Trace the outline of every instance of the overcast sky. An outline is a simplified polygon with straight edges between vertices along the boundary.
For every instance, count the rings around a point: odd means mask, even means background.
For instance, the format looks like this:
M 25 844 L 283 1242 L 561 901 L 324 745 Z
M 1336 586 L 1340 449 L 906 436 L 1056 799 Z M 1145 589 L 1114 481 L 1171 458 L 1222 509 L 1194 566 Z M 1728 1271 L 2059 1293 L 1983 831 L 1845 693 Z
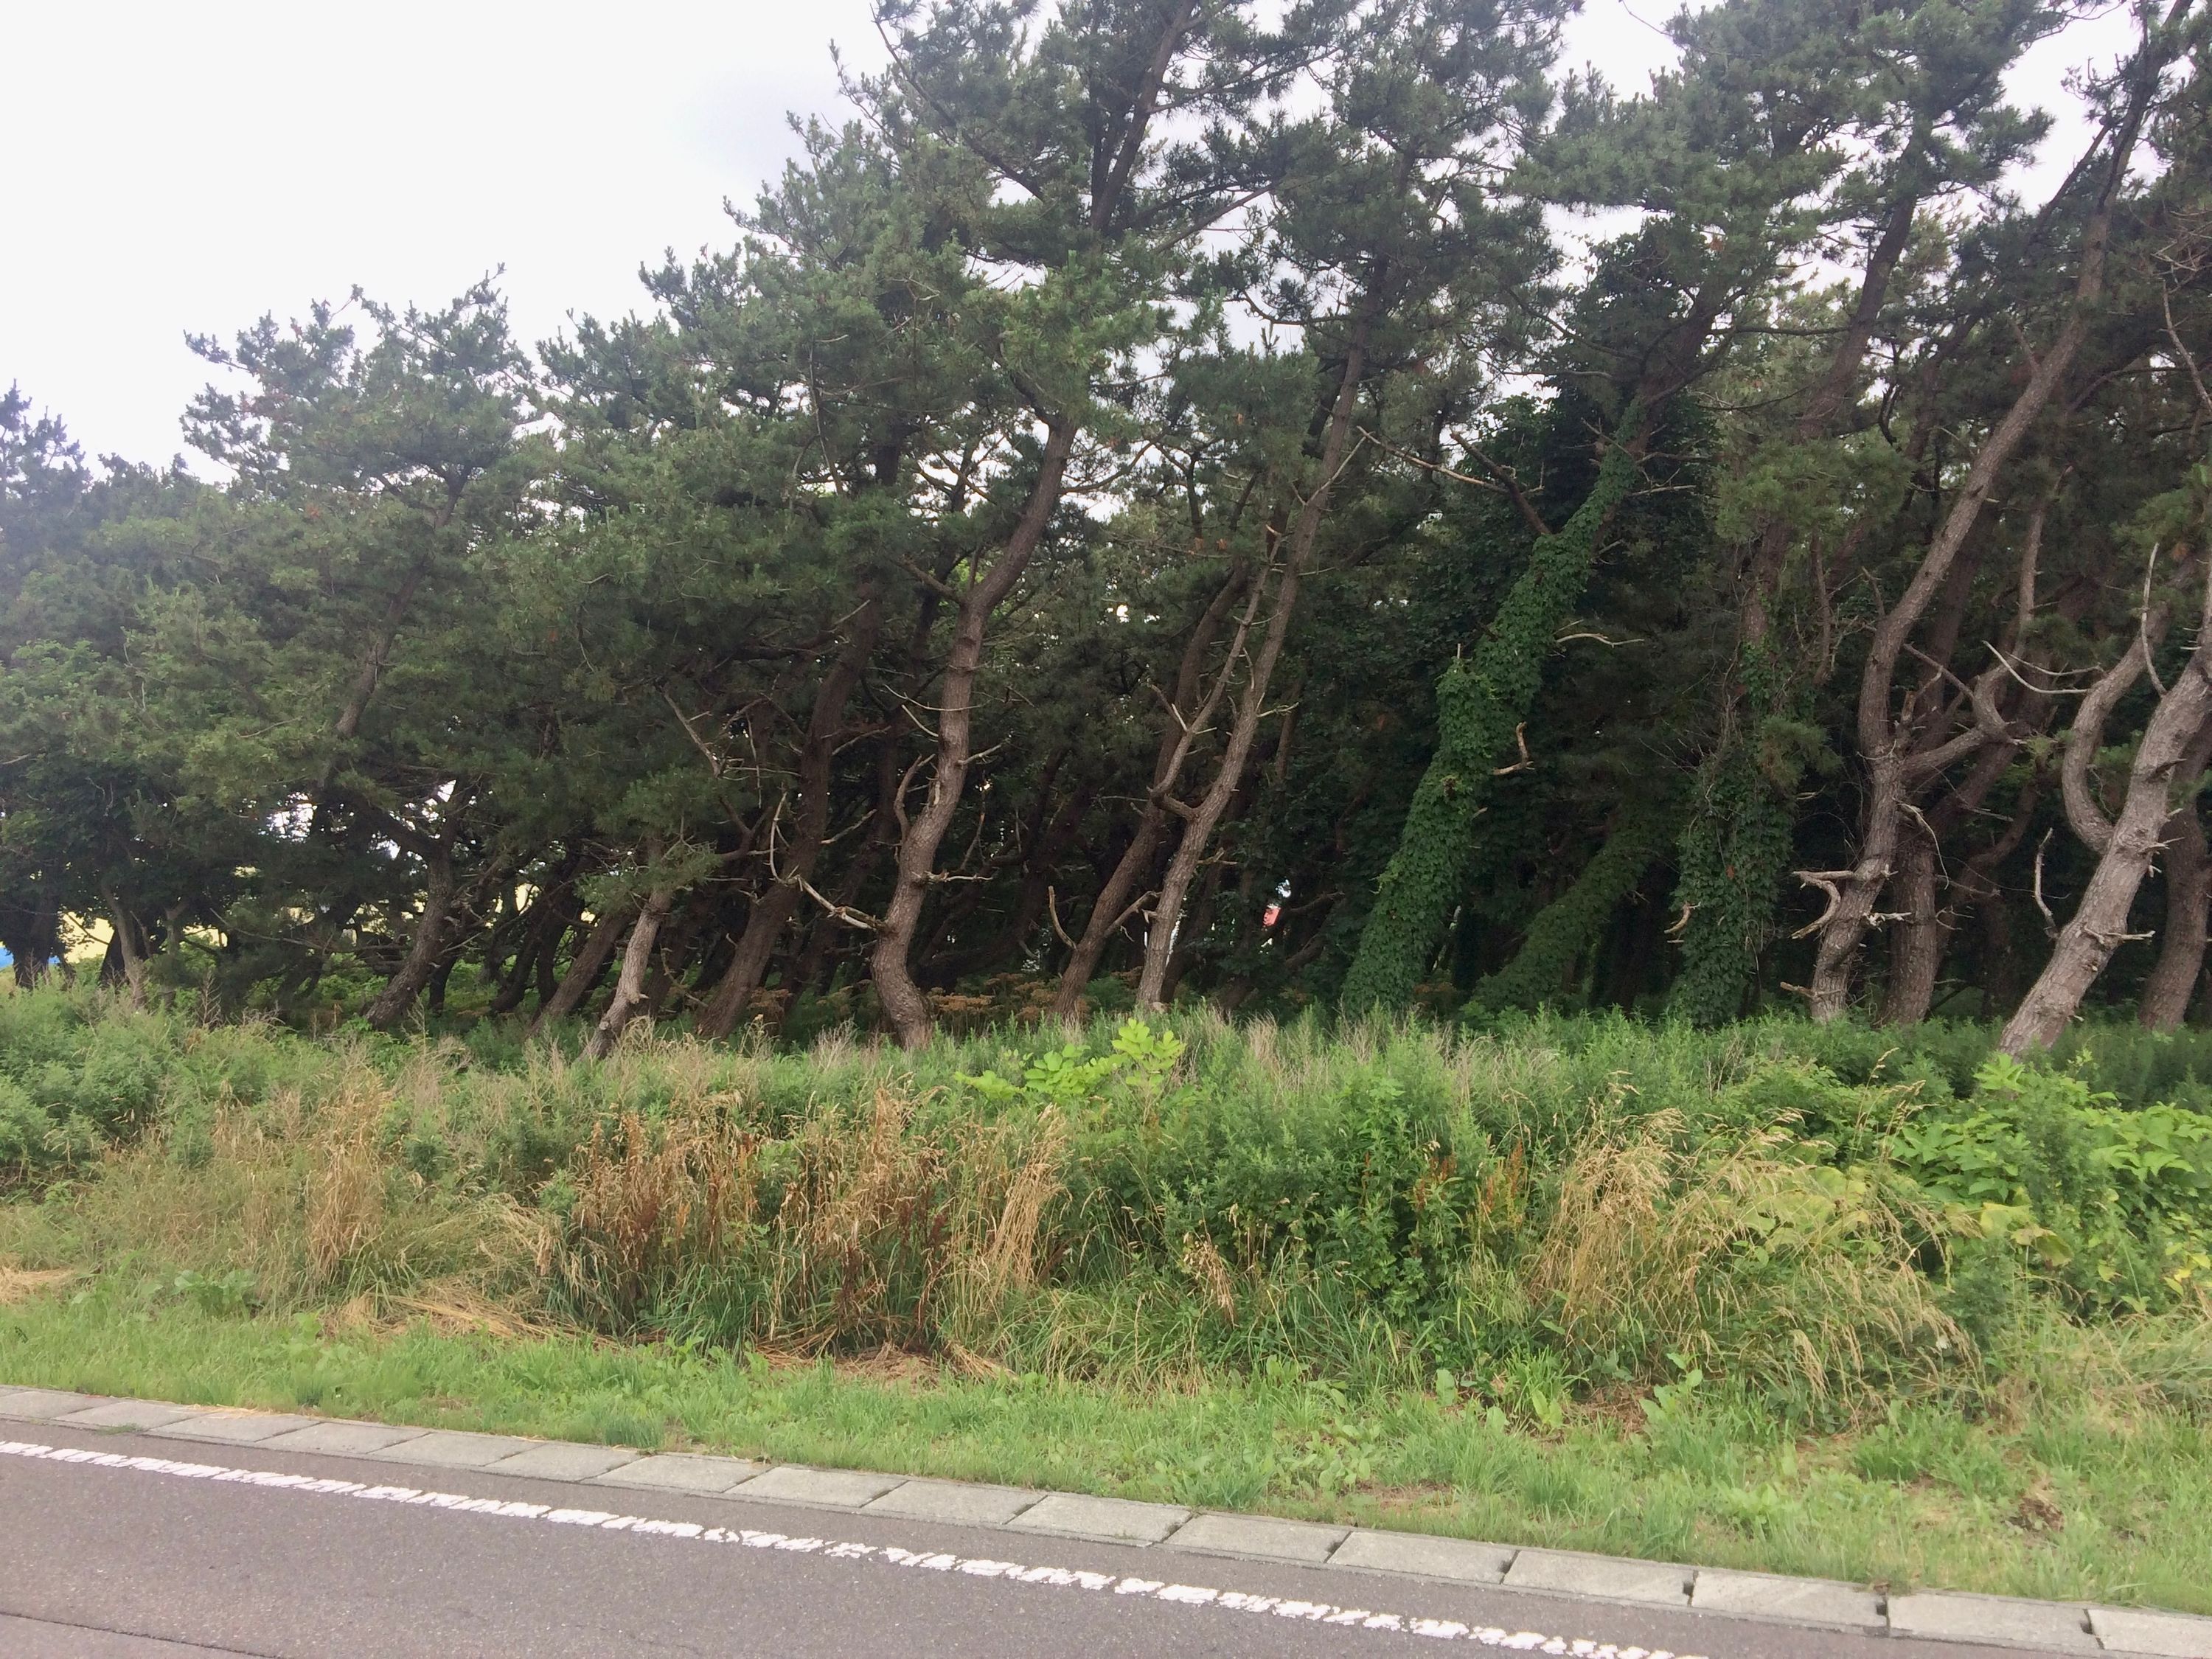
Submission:
M 0 269 L 0 376 L 64 417 L 88 452 L 160 461 L 179 449 L 179 413 L 207 375 L 182 343 L 187 331 L 226 335 L 265 312 L 296 315 L 314 298 L 343 299 L 356 283 L 378 299 L 437 303 L 501 264 L 519 335 L 529 342 L 552 335 L 571 313 L 616 313 L 639 307 L 641 263 L 730 239 L 721 205 L 778 171 L 791 146 L 785 112 L 838 112 L 832 42 L 863 68 L 880 58 L 865 0 L 629 0 L 619 5 L 560 0 L 385 0 L 365 9 L 246 0 L 11 0 L 0 80 L 13 140 Z M 1652 25 L 1671 12 L 1671 0 L 1588 0 L 1569 32 L 1566 62 L 1595 65 L 1619 87 L 1640 88 L 1672 51 Z M 2106 62 L 2126 43 L 2125 16 L 2118 10 L 2039 50 L 2015 78 L 2016 96 L 2069 113 L 2063 72 L 2086 56 Z M 2045 172 L 2080 142 L 2069 120 Z

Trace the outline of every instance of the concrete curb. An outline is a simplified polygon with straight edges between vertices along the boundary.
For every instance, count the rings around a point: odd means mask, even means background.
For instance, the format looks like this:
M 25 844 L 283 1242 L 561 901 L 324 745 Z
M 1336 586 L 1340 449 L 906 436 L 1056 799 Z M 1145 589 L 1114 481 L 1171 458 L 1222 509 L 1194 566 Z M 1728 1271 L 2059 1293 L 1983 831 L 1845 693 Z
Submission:
M 70 1391 L 0 1386 L 0 1419 L 500 1474 L 579 1485 L 662 1490 L 696 1496 L 774 1503 L 1249 1559 L 1516 1589 L 1580 1601 L 1677 1607 L 1810 1628 L 1840 1629 L 2052 1652 L 2115 1653 L 2149 1659 L 2212 1659 L 2212 1617 L 1932 1591 L 1890 1597 L 1850 1584 L 1217 1512 L 1194 1512 L 1179 1506 L 691 1454 L 647 1454 L 621 1448 L 93 1396 Z

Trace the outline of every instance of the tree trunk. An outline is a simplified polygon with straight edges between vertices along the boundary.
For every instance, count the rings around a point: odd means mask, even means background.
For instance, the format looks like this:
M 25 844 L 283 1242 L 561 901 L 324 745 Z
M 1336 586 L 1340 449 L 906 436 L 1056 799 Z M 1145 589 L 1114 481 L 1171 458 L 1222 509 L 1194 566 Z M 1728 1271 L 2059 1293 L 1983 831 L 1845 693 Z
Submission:
M 1990 792 L 2014 762 L 2011 744 L 1985 746 L 1967 777 L 1932 811 L 1917 817 L 1917 832 L 1905 843 L 1897 881 L 1903 920 L 1892 936 L 1890 974 L 1881 1022 L 1889 1025 L 1915 1024 L 1927 1019 L 1934 1005 L 1936 985 L 1955 921 L 1944 900 L 1947 886 L 1971 895 L 1978 880 L 1986 882 L 1985 868 L 2008 855 L 2026 828 L 2020 817 L 1991 846 L 1968 860 L 1957 882 L 1941 878 L 1944 842 L 1979 813 Z M 2023 629 L 2033 609 L 2032 587 L 2021 607 L 2020 620 Z M 2036 796 L 2033 783 L 2022 796 L 2026 811 L 2032 814 Z M 2033 697 L 2037 708 L 2048 712 L 2048 698 Z
M 647 981 L 654 957 L 654 946 L 673 902 L 674 889 L 659 886 L 650 890 L 631 929 L 613 997 L 583 1050 L 588 1059 L 605 1059 L 636 1013 L 647 1005 Z
M 1010 593 L 1037 549 L 1058 506 L 1077 431 L 1072 417 L 1058 417 L 1050 424 L 1039 471 L 1016 529 L 988 574 L 972 583 L 961 598 L 954 634 L 939 685 L 937 746 L 925 805 L 910 820 L 905 817 L 902 792 L 894 803 L 902 823 L 893 891 L 870 960 L 879 1004 L 903 1048 L 917 1049 L 928 1041 L 930 1020 L 927 1001 L 910 971 L 909 955 L 925 903 L 936 878 L 937 854 L 957 811 L 970 759 L 974 694 L 990 617 Z
M 1716 741 L 1700 765 L 1692 809 L 1681 830 L 1677 891 L 1682 966 L 1670 993 L 1670 1007 L 1698 1023 L 1715 1024 L 1739 1017 L 1755 981 L 1757 963 L 1771 939 L 1782 879 L 1790 866 L 1796 807 L 1790 780 L 1771 777 L 1753 754 L 1755 729 L 1764 718 L 1785 712 L 1807 684 L 1824 682 L 1830 665 L 1823 653 L 1808 676 L 1770 642 L 1773 609 L 1796 526 L 1787 514 L 1768 517 L 1744 568 L 1736 661 L 1723 682 Z M 1923 188 L 1928 133 L 1917 126 L 1910 151 L 1900 160 L 1898 186 L 1865 268 L 1853 314 L 1830 357 L 1826 373 L 1794 424 L 1793 441 L 1802 447 L 1829 436 L 1851 395 L 1897 264 L 1904 253 Z
M 2161 832 L 2166 893 L 2166 919 L 2160 956 L 2142 991 L 2138 1020 L 2144 1029 L 2158 1032 L 2178 1030 L 2185 1021 L 2203 969 L 2208 939 L 2208 898 L 2212 898 L 2212 867 L 2197 798 L 2206 766 L 2212 762 L 2212 725 L 2198 732 L 2176 775 L 2179 800 Z
M 541 1008 L 554 998 L 559 988 L 558 964 L 560 947 L 580 920 L 580 913 L 572 908 L 560 923 L 550 928 L 536 953 L 534 975 L 538 1004 Z
M 493 1016 L 508 1015 L 517 1010 L 534 980 L 543 977 L 547 959 L 575 918 L 573 896 L 565 881 L 540 894 L 532 905 L 533 914 L 507 970 L 487 1010 Z
M 1078 780 L 1069 796 L 1040 834 L 1026 862 L 1022 883 L 994 952 L 1002 959 L 1018 958 L 1024 945 L 1036 934 L 1040 924 L 1045 921 L 1052 891 L 1052 877 L 1060 860 L 1077 842 L 1083 822 L 1097 799 L 1097 783 L 1091 780 Z
M 800 907 L 804 882 L 811 878 L 824 846 L 830 823 L 833 768 L 838 745 L 847 733 L 847 708 L 874 651 L 882 617 L 882 601 L 871 591 L 855 616 L 848 641 L 818 688 L 798 769 L 799 802 L 792 847 L 780 872 L 775 870 L 775 827 L 769 827 L 769 855 L 775 882 L 751 906 L 734 955 L 698 1022 L 699 1035 L 712 1039 L 726 1038 L 741 1021 L 763 981 L 783 932 Z
M 1626 899 L 1632 896 L 1663 850 L 1673 816 L 1664 807 L 1638 802 L 1625 807 L 1604 842 L 1572 881 L 1534 915 L 1510 964 L 1475 985 L 1469 997 L 1470 1005 L 1488 1008 L 1534 1008 L 1547 1002 L 1557 1003 L 1570 971 Z
M 1394 854 L 1380 879 L 1342 994 L 1347 1011 L 1405 1006 L 1430 963 L 1462 898 L 1474 842 L 1474 824 L 1500 755 L 1510 753 L 1516 729 L 1535 698 L 1559 623 L 1583 592 L 1603 535 L 1638 476 L 1638 457 L 1649 437 L 1644 406 L 1632 403 L 1613 433 L 1589 495 L 1559 532 L 1537 539 L 1528 565 L 1510 586 L 1490 628 L 1467 659 L 1453 662 L 1437 684 L 1438 746 L 1416 788 Z
M 1185 977 L 1198 962 L 1200 944 L 1212 928 L 1221 887 L 1222 866 L 1217 862 L 1207 866 L 1205 879 L 1199 884 L 1197 901 L 1190 907 L 1191 924 L 1188 937 L 1182 939 L 1169 958 L 1158 999 L 1161 1006 L 1173 1002 Z
M 1275 586 L 1272 614 L 1239 693 L 1235 719 L 1208 787 L 1195 807 L 1184 811 L 1184 829 L 1163 878 L 1146 939 L 1145 958 L 1135 994 L 1138 1007 L 1162 1007 L 1186 896 L 1223 816 L 1240 786 L 1266 710 L 1267 696 L 1326 512 L 1335 477 L 1346 456 L 1353 418 L 1364 378 L 1374 305 L 1364 306 L 1351 335 L 1321 448 L 1316 479 L 1292 525 Z M 1253 574 L 1251 598 L 1217 685 L 1226 684 L 1267 584 L 1264 569 Z
M 1048 416 L 1038 471 L 1016 527 L 987 573 L 972 580 L 961 597 L 955 633 L 940 683 L 937 748 L 925 806 L 909 822 L 904 818 L 903 786 L 894 801 L 902 823 L 893 890 L 870 960 L 880 1006 L 904 1048 L 919 1048 L 929 1037 L 928 1004 L 911 973 L 908 958 L 923 907 L 935 878 L 937 853 L 957 811 L 970 757 L 973 696 L 989 617 L 1011 593 L 1042 542 L 1060 502 L 1079 424 L 1074 413 L 1062 409 Z M 1152 54 L 1114 133 L 1094 143 L 1092 177 L 1096 181 L 1086 215 L 1092 230 L 1103 232 L 1117 225 L 1170 76 L 1198 15 L 1197 0 L 1175 0 L 1161 17 Z
M 568 970 L 550 999 L 542 1000 L 529 1027 L 529 1035 L 535 1036 L 552 1022 L 569 1017 L 591 993 L 631 917 L 629 910 L 618 908 L 602 913 L 577 951 Z
M 131 1008 L 143 1010 L 147 1002 L 147 969 L 149 951 L 145 930 L 135 913 L 119 901 L 112 890 L 104 896 L 109 915 L 119 975 Z
M 1603 1003 L 1633 1015 L 1650 978 L 1651 966 L 1664 938 L 1666 912 L 1660 893 L 1640 888 L 1629 894 L 1630 908 L 1626 933 L 1607 981 L 1598 992 Z
M 755 994 L 760 989 L 783 931 L 799 909 L 800 890 L 789 879 L 773 883 L 750 907 L 745 925 L 732 960 L 697 1024 L 699 1036 L 715 1040 L 727 1038 L 744 1018 Z
M 1829 893 L 1830 905 L 1817 927 L 1819 939 L 1808 1010 L 1815 1022 L 1832 1021 L 1847 1011 L 1856 954 L 1895 866 L 1900 823 L 1916 786 L 1990 738 L 1986 730 L 1970 731 L 1929 755 L 1909 756 L 1917 737 L 1911 697 L 1902 718 L 1892 710 L 1896 668 L 1912 634 L 1951 575 L 1952 565 L 1975 526 L 2001 473 L 2055 394 L 2088 331 L 2093 307 L 2102 291 L 2105 258 L 2117 195 L 2158 80 L 2159 64 L 2147 45 L 2128 109 L 2115 134 L 2101 188 L 2085 223 L 2075 292 L 2057 334 L 2039 359 L 2032 356 L 2027 383 L 1978 448 L 1954 499 L 1905 592 L 1876 626 L 1856 705 L 1859 745 L 1868 769 L 1867 804 L 1857 861 L 1848 870 L 1799 876 Z
M 450 844 L 443 841 L 425 843 L 417 850 L 425 865 L 426 884 L 422 909 L 406 957 L 366 1012 L 367 1022 L 374 1030 L 389 1030 L 406 1015 L 434 971 L 445 950 L 457 893 Z
M 1924 1020 L 1930 1009 L 1949 931 L 1941 915 L 1937 881 L 1938 848 L 1924 830 L 1911 836 L 1903 847 L 1895 882 L 1898 904 L 1905 919 L 1891 934 L 1892 961 L 1881 1022 L 1887 1025 L 1911 1025 Z
M 2175 787 L 2197 734 L 2212 714 L 2212 580 L 2208 580 L 2197 644 L 2172 687 L 2160 699 L 2138 745 L 2122 809 L 2110 827 L 2096 869 L 2070 920 L 2061 931 L 2050 961 L 2000 1036 L 1999 1048 L 2015 1056 L 2054 1043 L 2078 1010 L 2081 1001 L 2124 939 L 2132 902 L 2160 846 L 2160 837 L 2174 809 Z
M 1164 730 L 1151 786 L 1130 842 L 1095 898 L 1082 935 L 1073 944 L 1051 1009 L 1056 1018 L 1073 1018 L 1109 945 L 1142 901 L 1137 897 L 1139 884 L 1151 872 L 1165 832 L 1168 807 L 1197 739 L 1204 734 L 1226 688 L 1241 642 L 1246 636 L 1253 615 L 1249 606 L 1235 637 L 1237 641 L 1200 702 L 1196 701 L 1211 646 L 1239 594 L 1252 584 L 1252 571 L 1241 564 L 1224 582 L 1194 628 L 1182 656 L 1168 729 Z
M 433 1018 L 441 1017 L 445 1012 L 447 994 L 452 974 L 461 958 L 462 945 L 457 942 L 447 948 L 432 973 L 425 987 L 424 1003 L 427 1013 Z
M 13 974 L 19 990 L 32 990 L 43 981 L 49 968 L 59 954 L 59 909 L 44 895 L 40 884 L 33 884 L 31 891 L 9 896 L 0 906 L 0 939 L 11 956 Z

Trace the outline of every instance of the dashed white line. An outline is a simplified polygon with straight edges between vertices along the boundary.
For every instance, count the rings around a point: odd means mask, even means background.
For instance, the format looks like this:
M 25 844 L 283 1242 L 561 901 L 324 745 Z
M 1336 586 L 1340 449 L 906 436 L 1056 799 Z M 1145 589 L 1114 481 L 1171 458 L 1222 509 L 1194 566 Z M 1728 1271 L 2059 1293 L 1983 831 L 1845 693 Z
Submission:
M 948 1572 L 1043 1587 L 1135 1596 L 1183 1607 L 1218 1608 L 1318 1624 L 1476 1643 L 1492 1648 L 1595 1659 L 1703 1659 L 1698 1656 L 1466 1623 L 1127 1576 L 782 1534 L 411 1488 L 15 1441 L 0 1441 L 0 1455 L 101 1469 L 246 1486 L 301 1494 L 384 1502 L 542 1524 L 568 1526 L 707 1543 L 869 1561 L 901 1568 Z

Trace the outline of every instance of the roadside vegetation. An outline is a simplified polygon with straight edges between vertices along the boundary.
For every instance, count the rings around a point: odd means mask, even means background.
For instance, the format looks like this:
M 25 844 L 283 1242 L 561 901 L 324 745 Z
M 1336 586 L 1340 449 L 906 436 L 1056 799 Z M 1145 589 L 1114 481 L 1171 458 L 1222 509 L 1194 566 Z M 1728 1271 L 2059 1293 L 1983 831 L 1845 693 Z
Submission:
M 0 380 L 0 1379 L 592 1435 L 1359 1518 L 1666 1557 L 2212 1610 L 2212 6 L 2204 0 L 1717 0 L 1671 19 L 1672 65 L 1644 88 L 1611 89 L 1562 55 L 1571 0 L 876 0 L 881 72 L 854 71 L 715 247 L 647 270 L 638 310 L 522 341 L 491 278 L 437 306 L 324 300 L 192 339 L 213 381 L 183 412 L 202 470 L 86 458 L 63 419 Z M 2071 125 L 2015 100 L 2047 52 L 2074 63 Z
M 599 1062 L 491 1021 L 444 1036 L 305 1036 L 270 1023 L 205 1024 L 96 992 L 49 990 L 0 999 L 0 1375 L 11 1381 L 675 1444 L 1365 1520 L 1668 1558 L 2210 1610 L 2212 1353 L 2212 1038 L 2087 1027 L 2057 1058 L 2023 1067 L 1966 1024 L 1887 1033 L 1777 1018 L 1713 1031 L 1590 1017 L 1459 1025 L 1103 1018 L 1087 1028 L 1005 1025 L 909 1053 L 834 1030 L 804 1048 L 732 1048 L 635 1030 Z

